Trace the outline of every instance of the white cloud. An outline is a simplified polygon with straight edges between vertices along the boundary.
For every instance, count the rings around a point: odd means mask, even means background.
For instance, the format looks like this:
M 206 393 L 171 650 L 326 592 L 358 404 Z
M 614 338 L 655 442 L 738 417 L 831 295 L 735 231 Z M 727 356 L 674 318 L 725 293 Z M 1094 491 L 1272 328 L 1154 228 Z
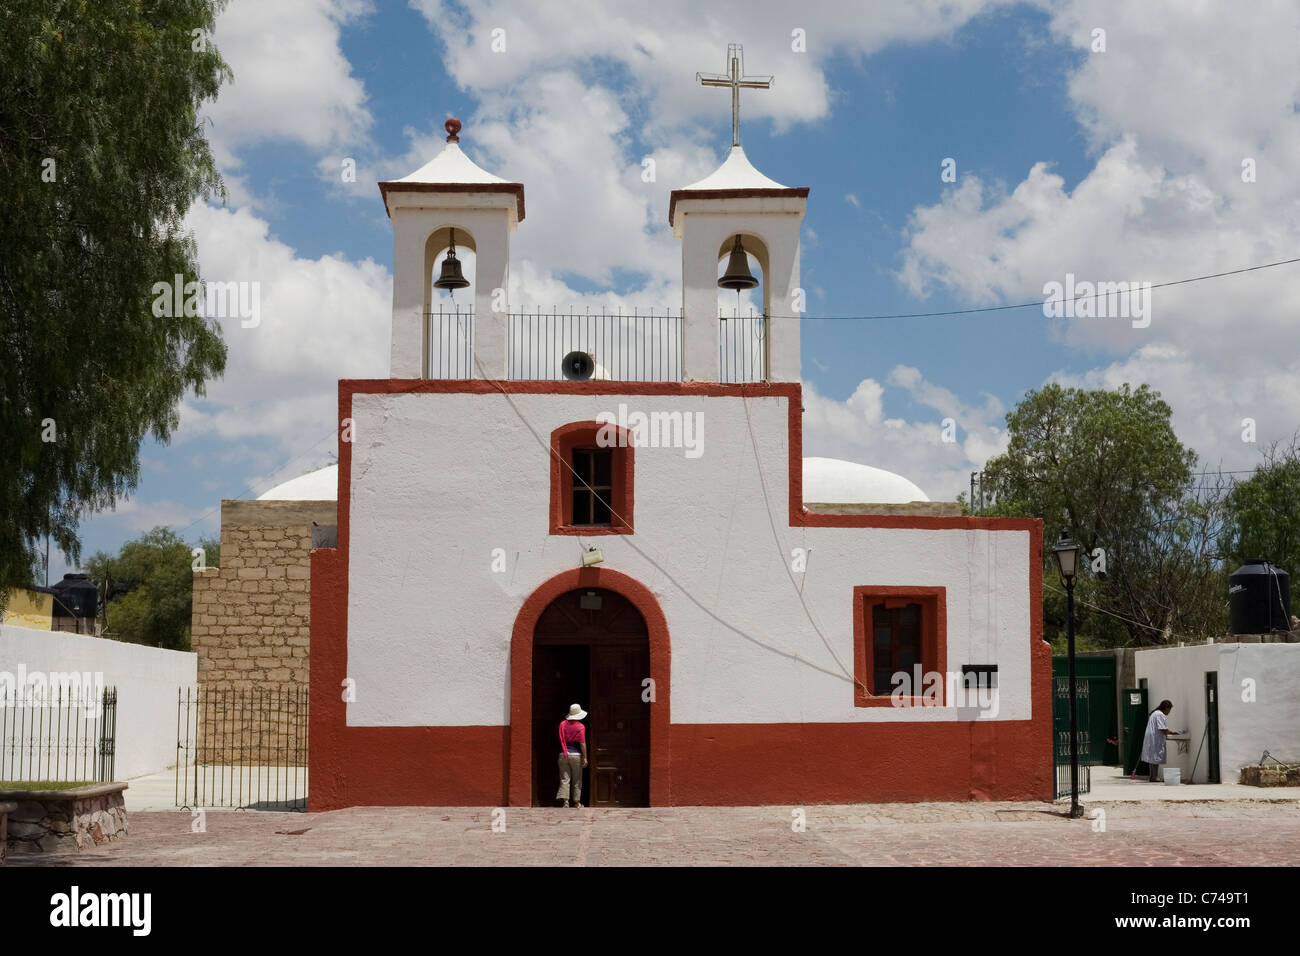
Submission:
M 354 75 L 340 47 L 340 28 L 369 13 L 369 4 L 358 0 L 233 0 L 215 21 L 214 42 L 233 72 L 233 80 L 223 86 L 215 102 L 207 105 L 206 114 L 211 121 L 210 137 L 219 165 L 228 172 L 239 168 L 239 149 L 265 141 L 297 142 L 316 150 L 342 144 L 365 145 L 371 123 L 364 86 Z M 240 199 L 245 198 L 243 181 L 236 179 Z
M 1295 175 L 1295 157 L 1300 147 L 1300 75 L 1294 50 L 1300 12 L 1293 4 L 1261 3 L 1228 14 L 1213 4 L 1107 2 L 1051 4 L 1053 37 L 1087 51 L 1094 26 L 1107 30 L 1107 52 L 1086 54 L 1069 81 L 1070 99 L 1097 158 L 1095 165 L 1071 191 L 1046 162 L 1037 163 L 1011 190 L 967 174 L 939 203 L 913 211 L 898 279 L 917 295 L 942 286 L 974 305 L 1042 299 L 1046 282 L 1066 280 L 1163 282 L 1292 258 L 1300 246 L 1300 178 Z M 1254 448 L 1240 443 L 1241 417 L 1256 417 L 1261 441 L 1293 434 L 1298 422 L 1295 315 L 1300 308 L 1300 268 L 1286 267 L 1154 290 L 1150 327 L 1136 330 L 1127 319 L 1053 320 L 1055 331 L 1071 346 L 1113 356 L 1088 374 L 1056 377 L 1094 386 L 1148 382 L 1170 401 L 1179 435 L 1207 458 L 1244 466 L 1254 465 Z M 1242 159 L 1255 159 L 1257 182 L 1242 182 Z
M 982 406 L 966 405 L 946 390 L 926 380 L 918 369 L 900 365 L 891 370 L 884 384 L 865 378 L 846 400 L 838 401 L 821 394 L 813 383 L 804 381 L 803 404 L 804 455 L 811 457 L 822 456 L 855 461 L 901 474 L 921 487 L 932 500 L 952 500 L 967 486 L 970 472 L 981 468 L 988 458 L 1004 450 L 1007 441 L 1001 428 L 1003 405 L 990 395 Z M 910 421 L 885 416 L 886 388 L 894 390 L 894 394 L 935 410 L 934 416 Z M 957 442 L 944 442 L 944 418 L 954 419 Z
M 337 380 L 342 378 L 387 376 L 392 282 L 386 269 L 369 259 L 355 264 L 335 254 L 313 259 L 299 258 L 290 247 L 270 237 L 268 223 L 246 209 L 230 210 L 201 204 L 190 211 L 187 225 L 195 232 L 202 274 L 206 281 L 258 282 L 260 289 L 260 325 L 244 329 L 238 316 L 220 321 L 228 352 L 226 376 L 209 384 L 206 399 L 191 399 L 184 405 L 178 441 L 209 433 L 223 439 L 277 438 L 291 453 L 311 444 L 337 426 Z

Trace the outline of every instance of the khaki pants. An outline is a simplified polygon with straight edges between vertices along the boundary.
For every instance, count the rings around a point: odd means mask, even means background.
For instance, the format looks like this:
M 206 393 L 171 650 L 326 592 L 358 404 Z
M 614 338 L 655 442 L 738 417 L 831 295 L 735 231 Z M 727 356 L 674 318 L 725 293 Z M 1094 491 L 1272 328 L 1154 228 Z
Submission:
M 567 800 L 575 805 L 581 802 L 582 776 L 582 757 L 580 753 L 575 753 L 567 755 L 561 753 L 558 758 L 559 773 L 560 781 L 556 796 L 556 800 Z

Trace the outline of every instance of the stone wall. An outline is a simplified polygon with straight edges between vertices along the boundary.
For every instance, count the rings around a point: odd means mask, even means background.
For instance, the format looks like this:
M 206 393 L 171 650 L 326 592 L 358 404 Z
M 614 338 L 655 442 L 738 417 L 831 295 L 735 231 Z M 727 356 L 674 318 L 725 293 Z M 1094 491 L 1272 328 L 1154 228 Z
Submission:
M 334 502 L 250 501 L 222 501 L 220 567 L 195 574 L 191 634 L 192 650 L 198 654 L 198 682 L 202 689 L 229 689 L 274 686 L 307 686 L 310 633 L 310 558 L 312 525 L 334 525 L 336 510 Z
M 18 805 L 8 816 L 5 844 L 13 853 L 71 851 L 122 841 L 127 834 L 127 820 L 123 797 L 124 783 L 93 784 L 67 791 L 8 791 L 5 798 Z
M 194 730 L 199 763 L 261 764 L 285 762 L 285 754 L 300 748 L 298 731 L 309 675 L 310 618 L 310 559 L 313 526 L 333 526 L 337 521 L 334 501 L 260 501 L 224 500 L 222 506 L 220 567 L 195 574 L 190 647 L 198 656 L 198 683 L 202 704 Z

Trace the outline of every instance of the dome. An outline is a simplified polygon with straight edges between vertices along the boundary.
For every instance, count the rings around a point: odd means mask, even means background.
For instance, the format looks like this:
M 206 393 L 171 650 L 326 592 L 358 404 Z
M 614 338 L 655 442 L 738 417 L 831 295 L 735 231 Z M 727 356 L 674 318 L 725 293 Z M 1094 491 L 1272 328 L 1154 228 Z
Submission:
M 802 497 L 805 502 L 837 504 L 904 504 L 916 501 L 929 502 L 928 496 L 915 484 L 902 476 L 882 469 L 844 460 L 816 457 L 804 458 L 802 464 L 803 486 Z
M 304 474 L 277 485 L 257 498 L 261 501 L 279 500 L 300 501 L 332 501 L 337 499 L 338 465 L 330 465 L 320 469 Z

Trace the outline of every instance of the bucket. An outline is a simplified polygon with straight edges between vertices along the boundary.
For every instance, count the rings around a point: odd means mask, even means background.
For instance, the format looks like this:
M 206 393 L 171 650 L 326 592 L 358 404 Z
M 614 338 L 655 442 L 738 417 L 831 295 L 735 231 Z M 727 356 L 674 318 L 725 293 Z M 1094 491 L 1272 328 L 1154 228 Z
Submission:
M 1167 785 L 1181 785 L 1181 768 L 1168 768 L 1164 770 L 1164 783 Z

